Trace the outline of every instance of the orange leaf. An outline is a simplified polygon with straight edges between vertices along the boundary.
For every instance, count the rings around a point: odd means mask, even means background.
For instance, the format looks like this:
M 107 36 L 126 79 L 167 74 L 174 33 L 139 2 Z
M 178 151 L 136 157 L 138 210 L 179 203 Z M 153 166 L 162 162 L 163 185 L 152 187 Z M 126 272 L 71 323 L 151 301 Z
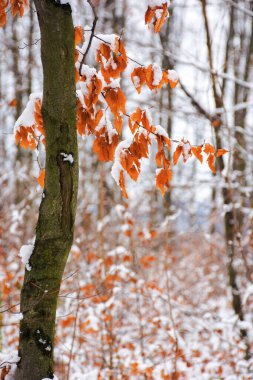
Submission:
M 0 10 L 0 27 L 3 27 L 6 23 L 6 15 L 5 10 Z M 7 3 L 8 5 L 8 2 Z
M 145 14 L 145 24 L 147 24 L 151 22 L 155 14 L 155 9 L 154 9 L 149 6 Z
M 137 161 L 142 158 L 148 158 L 148 148 L 151 143 L 150 137 L 147 135 L 142 134 L 144 133 L 136 133 L 134 137 L 134 140 L 132 144 L 130 145 L 129 150 L 133 156 L 134 158 L 135 156 L 138 160 Z M 139 163 L 140 162 L 135 162 L 135 164 L 138 168 L 140 166 Z
M 212 125 L 215 129 L 216 128 L 220 127 L 221 123 L 221 121 L 219 117 L 217 115 L 212 121 Z
M 152 64 L 149 65 L 149 66 L 145 68 L 146 82 L 149 88 L 152 90 L 155 86 L 153 86 L 154 75 L 153 68 Z
M 150 230 L 149 232 L 152 239 L 156 238 L 157 236 L 157 231 L 153 230 Z
M 170 160 L 168 159 L 167 158 L 162 145 L 159 149 L 159 144 L 158 147 L 158 151 L 155 158 L 157 166 L 159 167 L 163 167 L 165 169 L 169 169 L 170 167 Z M 160 135 L 159 137 L 161 137 Z
M 105 99 L 111 111 L 115 117 L 115 127 L 119 134 L 120 132 L 121 134 L 122 123 L 122 119 L 121 114 L 126 112 L 125 106 L 126 102 L 126 100 L 125 96 L 123 92 L 120 88 L 115 88 L 106 87 L 105 90 Z
M 199 146 L 197 147 L 193 147 L 191 148 L 192 152 L 197 159 L 202 163 L 203 163 L 203 161 L 202 150 L 203 146 Z
M 213 146 L 211 144 L 207 143 L 204 146 L 204 152 L 208 155 L 207 162 L 209 167 L 213 173 L 216 173 L 216 170 L 214 166 L 215 158 L 215 150 Z
M 121 134 L 122 129 L 123 121 L 122 117 L 119 115 L 115 118 L 114 123 L 115 129 L 117 130 L 118 134 Z
M 219 157 L 229 152 L 225 149 L 218 149 L 217 154 L 216 152 L 216 157 Z
M 100 44 L 99 48 L 97 52 L 97 59 L 96 57 L 97 62 L 101 64 L 101 72 L 106 82 L 109 83 L 111 82 L 111 78 L 115 79 L 119 77 L 121 73 L 126 69 L 127 65 L 127 58 L 126 53 L 123 42 L 119 37 L 116 37 L 114 45 L 114 50 L 112 50 L 112 45 L 104 43 Z
M 172 149 L 171 148 L 171 140 L 166 136 L 159 134 L 158 134 L 156 138 L 157 139 L 158 149 L 159 151 L 163 149 L 164 145 L 167 145 L 168 150 Z M 155 135 L 156 134 L 156 130 L 154 130 Z
M 207 143 L 204 145 L 204 152 L 207 154 L 211 154 L 209 153 L 213 154 L 215 153 L 215 149 L 214 148 L 211 144 Z
M 35 106 L 34 115 L 37 126 L 39 131 L 43 137 L 42 142 L 45 146 L 45 133 L 43 120 L 42 113 L 42 103 L 40 99 L 35 102 Z
M 150 90 L 157 90 L 161 88 L 165 84 L 169 83 L 172 88 L 173 88 L 177 85 L 178 81 L 178 79 L 174 81 L 169 78 L 169 72 L 171 73 L 171 77 L 175 76 L 176 79 L 176 72 L 173 71 L 175 70 L 162 70 L 158 65 L 154 64 L 155 65 L 151 64 L 149 66 L 145 67 L 138 67 L 134 69 L 131 75 L 131 79 L 138 93 L 140 93 L 141 89 L 144 84 L 147 84 Z M 155 76 L 155 71 L 158 71 L 157 70 L 161 71 L 161 77 L 159 82 L 158 84 L 157 79 Z M 154 85 L 154 78 L 156 78 L 156 82 Z
M 17 102 L 16 98 L 15 98 L 11 100 L 8 104 L 9 107 L 16 107 L 17 103 Z
M 139 362 L 134 362 L 132 363 L 131 364 L 131 374 L 135 376 L 139 374 L 138 363 Z
M 28 0 L 10 0 L 11 6 L 11 11 L 14 18 L 19 12 L 19 16 L 21 17 L 23 16 L 25 7 L 28 7 Z
M 45 169 L 42 169 L 40 172 L 40 174 L 38 178 L 37 179 L 38 184 L 43 188 L 44 188 L 45 171 Z
M 119 183 L 122 193 L 125 198 L 128 198 L 128 195 L 125 188 L 125 184 L 124 173 L 122 169 L 120 173 Z
M 81 293 L 82 291 L 85 297 L 89 297 L 96 293 L 96 289 L 95 285 L 94 285 L 90 283 L 83 286 L 81 288 L 80 287 Z
M 141 261 L 142 265 L 146 268 L 147 268 L 151 267 L 151 263 L 152 263 L 157 260 L 156 259 L 154 256 L 150 255 L 146 255 L 142 257 L 140 261 Z
M 62 320 L 61 319 L 61 323 L 60 321 L 62 327 L 68 327 L 75 321 L 76 317 L 72 315 L 69 315 L 69 316 Z
M 179 159 L 181 154 L 182 154 L 183 150 L 183 146 L 182 145 L 178 145 L 175 152 L 174 151 L 173 158 L 173 164 L 176 165 Z
M 118 87 L 119 88 L 114 88 L 106 87 L 105 90 L 105 98 L 107 103 L 110 108 L 111 112 L 117 117 L 120 112 L 125 113 L 126 111 L 125 107 L 126 101 L 126 99 L 124 94 L 122 90 Z
M 175 70 L 169 70 L 165 72 L 166 80 L 169 84 L 172 89 L 176 87 L 179 81 L 178 75 L 177 74 Z
M 128 173 L 132 180 L 137 181 L 138 177 L 140 173 L 140 162 L 138 158 L 131 152 L 131 148 L 127 149 L 125 149 L 121 152 L 120 161 L 121 164 L 124 169 Z
M 95 75 L 92 77 L 87 89 L 88 89 L 88 95 L 83 97 L 86 105 L 88 109 L 92 108 L 97 102 L 102 89 L 102 81 Z M 84 78 L 86 81 L 86 76 L 82 77 L 82 81 Z
M 171 180 L 172 178 L 172 171 L 169 169 L 159 169 L 157 170 L 156 181 L 156 186 L 161 192 L 163 196 L 164 196 L 166 189 L 169 189 Z
M 18 146 L 19 143 L 22 148 L 27 149 L 35 150 L 35 149 L 37 145 L 37 140 L 34 128 L 35 128 L 35 125 L 29 127 L 23 126 L 18 127 L 15 132 L 15 141 Z
M 207 159 L 207 162 L 209 167 L 213 173 L 216 173 L 216 170 L 214 166 L 215 159 L 215 155 L 211 153 L 210 153 Z
M 84 35 L 82 26 L 77 26 L 74 28 L 75 36 L 75 45 L 78 45 L 83 43 L 84 39 Z
M 77 105 L 77 127 L 78 133 L 82 136 L 86 134 L 87 130 L 88 134 L 93 133 L 95 129 L 98 125 L 103 115 L 103 111 L 101 109 L 96 112 L 95 112 L 94 108 L 92 108 L 88 110 L 84 108 L 80 100 L 78 98 Z
M 167 2 L 163 4 L 162 9 L 162 14 L 160 18 L 156 18 L 158 19 L 154 22 L 154 32 L 157 33 L 159 32 L 165 21 L 168 15 Z
M 2 368 L 1 375 L 1 380 L 4 380 L 8 377 L 6 377 L 10 371 L 11 370 L 11 366 L 9 365 L 5 365 L 7 366 L 1 367 Z M 10 342 L 9 343 L 10 345 Z
M 134 85 L 138 93 L 142 92 L 141 91 L 141 87 L 146 83 L 146 77 L 145 68 L 143 67 L 136 67 L 131 74 L 131 78 L 132 82 Z
M 163 25 L 168 15 L 167 2 L 166 0 L 165 0 L 163 4 L 158 6 L 151 7 L 149 6 L 145 14 L 145 24 L 150 24 L 153 20 L 154 32 L 157 33 L 158 33 Z
M 130 115 L 129 120 L 129 127 L 132 133 L 133 135 L 141 122 L 142 112 L 140 108 L 138 106 L 135 111 Z
M 155 158 L 157 166 L 159 167 L 163 166 L 163 164 L 166 158 L 165 153 L 162 149 L 161 151 L 158 151 Z
M 104 127 L 100 128 L 100 130 L 96 132 L 96 138 L 94 142 L 93 149 L 93 151 L 97 154 L 100 161 L 104 161 L 105 162 L 109 161 L 113 161 L 115 150 L 118 144 L 119 139 L 117 134 L 115 130 L 114 129 L 115 133 L 110 138 L 107 130 L 105 125 Z

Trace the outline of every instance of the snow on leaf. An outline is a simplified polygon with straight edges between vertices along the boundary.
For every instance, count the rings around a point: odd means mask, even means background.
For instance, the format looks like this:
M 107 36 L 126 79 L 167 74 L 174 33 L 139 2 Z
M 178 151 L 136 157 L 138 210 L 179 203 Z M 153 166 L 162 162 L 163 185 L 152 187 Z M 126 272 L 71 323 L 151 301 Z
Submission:
M 120 186 L 120 173 L 123 169 L 121 165 L 121 156 L 122 150 L 127 149 L 129 148 L 132 142 L 132 139 L 127 139 L 129 140 L 124 140 L 119 143 L 115 151 L 115 153 L 114 162 L 111 170 L 111 174 L 118 186 L 119 184 Z
M 138 93 L 142 92 L 141 91 L 142 86 L 146 83 L 146 77 L 145 68 L 143 67 L 136 67 L 131 74 L 131 78 L 132 82 L 134 85 Z
M 156 136 L 158 146 L 158 150 L 162 150 L 164 145 L 166 145 L 169 151 L 171 148 L 171 141 L 169 138 L 167 133 L 164 128 L 159 125 L 155 125 L 157 126 L 153 127 L 153 132 Z
M 184 137 L 181 141 L 183 145 L 183 153 L 182 151 L 184 163 L 192 156 L 191 147 L 191 145 L 189 141 L 184 139 Z
M 156 62 L 146 67 L 139 67 L 135 68 L 131 74 L 131 80 L 139 94 L 143 85 L 146 84 L 150 90 L 156 90 L 161 89 L 163 85 L 169 84 L 171 88 L 175 87 L 179 81 L 177 73 L 173 70 L 162 70 L 160 66 Z
M 192 156 L 191 145 L 189 141 L 183 138 L 180 143 L 179 143 L 173 156 L 173 161 L 174 165 L 176 165 L 182 153 L 184 163 Z
M 102 89 L 102 82 L 100 78 L 99 80 L 98 74 L 95 68 L 91 68 L 87 65 L 83 65 L 82 67 L 81 76 L 79 79 L 79 84 L 80 90 L 83 96 L 83 100 L 84 104 L 88 110 L 89 110 L 95 106 L 97 102 Z
M 41 114 L 41 103 L 42 105 L 41 99 L 42 95 L 34 93 L 30 95 L 28 103 L 23 112 L 16 122 L 14 126 L 14 131 L 16 144 L 20 144 L 22 148 L 34 150 L 38 143 L 40 136 L 44 136 L 44 131 L 43 122 Z M 44 138 L 42 140 L 44 143 Z
M 168 16 L 168 8 L 167 10 L 168 5 L 167 1 L 163 1 L 152 5 L 151 6 L 149 5 L 147 10 L 145 14 L 145 24 L 153 24 L 155 34 L 156 33 L 158 33 L 165 22 L 165 21 Z
M 44 124 L 42 114 L 42 103 L 41 99 L 37 99 L 35 103 L 34 116 L 36 122 L 36 126 L 42 137 L 42 142 L 45 146 L 45 135 Z
M 179 79 L 178 75 L 175 70 L 168 70 L 167 73 L 167 79 L 169 83 L 171 88 L 175 88 L 177 85 L 179 81 Z
M 126 53 L 122 39 L 115 35 L 113 43 L 101 43 L 97 51 L 97 55 L 96 60 L 101 66 L 101 72 L 105 80 L 109 84 L 113 78 L 114 79 L 119 78 L 120 74 L 126 69 L 127 65 L 127 58 Z
M 18 130 L 16 130 L 15 135 L 15 141 L 18 146 L 19 143 L 21 147 L 25 149 L 35 150 L 35 149 L 37 145 L 37 140 L 34 127 L 32 126 L 30 127 L 20 126 Z
M 131 149 L 131 145 L 130 148 L 122 150 L 120 158 L 120 162 L 123 168 L 129 175 L 132 180 L 137 181 L 138 177 L 140 173 L 140 166 L 141 166 L 139 158 L 132 153 Z

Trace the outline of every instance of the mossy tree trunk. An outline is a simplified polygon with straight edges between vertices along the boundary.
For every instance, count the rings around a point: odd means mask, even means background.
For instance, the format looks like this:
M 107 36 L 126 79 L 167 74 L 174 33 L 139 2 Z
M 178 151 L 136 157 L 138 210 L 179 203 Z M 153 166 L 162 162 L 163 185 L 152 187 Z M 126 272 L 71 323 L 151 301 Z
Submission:
M 46 135 L 46 167 L 45 186 L 39 213 L 39 217 L 36 230 L 36 239 L 34 249 L 29 262 L 32 270 L 25 272 L 25 277 L 21 295 L 21 310 L 23 317 L 20 326 L 20 337 L 19 354 L 21 358 L 16 374 L 16 380 L 40 380 L 44 378 L 53 378 L 53 358 L 55 327 L 55 320 L 58 294 L 65 265 L 72 244 L 77 195 L 78 179 L 78 152 L 76 130 L 76 108 L 74 62 L 74 30 L 71 12 L 71 7 L 67 4 L 61 5 L 52 0 L 34 0 L 36 8 L 41 32 L 41 51 L 44 79 L 42 112 Z M 62 153 L 73 155 L 74 162 L 65 161 Z

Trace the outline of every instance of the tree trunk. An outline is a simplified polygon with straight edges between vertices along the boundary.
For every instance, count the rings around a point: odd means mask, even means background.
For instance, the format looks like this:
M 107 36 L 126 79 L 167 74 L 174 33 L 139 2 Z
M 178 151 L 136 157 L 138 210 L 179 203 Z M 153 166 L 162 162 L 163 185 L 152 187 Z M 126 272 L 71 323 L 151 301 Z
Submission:
M 234 210 L 234 204 L 232 191 L 229 178 L 226 176 L 224 179 L 225 185 L 222 190 L 223 202 L 226 206 L 233 207 L 232 211 L 227 211 L 224 218 L 224 223 L 225 231 L 228 262 L 228 273 L 229 285 L 231 288 L 233 309 L 235 313 L 241 321 L 244 321 L 244 316 L 242 304 L 242 296 L 238 284 L 237 273 L 234 262 L 236 250 L 235 249 L 237 220 L 237 216 Z M 222 93 L 219 93 L 219 88 L 217 85 L 216 78 L 213 72 L 213 59 L 209 26 L 206 10 L 206 0 L 200 0 L 202 5 L 202 11 L 204 20 L 209 64 L 214 101 L 216 109 L 223 107 L 223 97 Z M 246 347 L 245 354 L 245 359 L 248 360 L 251 356 L 247 330 L 240 326 L 240 333 L 241 337 L 244 341 Z M 221 135 L 220 133 L 223 120 L 219 119 L 219 126 L 214 128 L 216 146 L 217 150 L 222 148 Z M 221 174 L 225 166 L 223 158 L 222 156 L 217 159 L 217 169 Z
M 76 129 L 76 109 L 74 59 L 74 30 L 70 4 L 61 5 L 52 0 L 35 0 L 41 33 L 41 53 L 44 77 L 43 100 L 42 112 L 46 136 L 46 167 L 45 186 L 39 213 L 39 217 L 36 229 L 36 239 L 34 249 L 29 262 L 32 270 L 25 272 L 25 277 L 21 295 L 21 310 L 23 317 L 20 326 L 20 334 L 19 355 L 21 359 L 18 365 L 16 376 L 16 380 L 40 380 L 44 378 L 53 378 L 53 358 L 55 327 L 55 320 L 58 294 L 65 265 L 73 240 L 73 231 L 76 208 L 78 181 L 78 153 Z M 73 163 L 64 160 L 62 153 L 71 154 L 74 159 Z

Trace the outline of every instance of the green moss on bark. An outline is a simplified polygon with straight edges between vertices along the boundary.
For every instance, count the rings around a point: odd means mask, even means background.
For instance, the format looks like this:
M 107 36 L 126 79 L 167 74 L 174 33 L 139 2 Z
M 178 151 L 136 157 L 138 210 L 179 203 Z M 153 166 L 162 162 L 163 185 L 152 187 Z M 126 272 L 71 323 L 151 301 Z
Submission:
M 73 232 L 76 208 L 78 181 L 78 153 L 76 129 L 76 107 L 74 61 L 74 30 L 70 5 L 62 6 L 53 1 L 47 0 L 35 0 L 41 33 L 41 53 L 44 77 L 43 92 L 43 107 L 42 112 L 46 136 L 46 170 L 44 196 L 40 206 L 38 223 L 36 229 L 36 238 L 34 250 L 30 259 L 31 271 L 26 271 L 25 278 L 21 294 L 21 310 L 23 317 L 20 327 L 20 338 L 19 353 L 21 358 L 16 375 L 16 380 L 39 380 L 53 377 L 53 352 L 55 329 L 55 320 L 58 294 L 65 265 L 73 240 Z M 72 154 L 73 158 L 73 163 L 64 160 L 62 153 Z

